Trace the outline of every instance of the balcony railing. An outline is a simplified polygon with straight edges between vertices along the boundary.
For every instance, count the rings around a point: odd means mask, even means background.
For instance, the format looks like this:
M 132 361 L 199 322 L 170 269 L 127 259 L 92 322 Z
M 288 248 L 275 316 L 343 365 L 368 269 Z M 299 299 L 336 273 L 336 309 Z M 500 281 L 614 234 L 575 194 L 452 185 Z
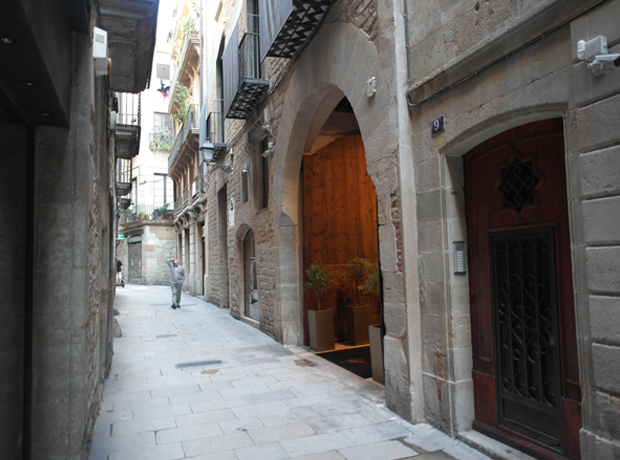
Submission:
M 205 193 L 205 186 L 203 177 L 204 176 L 200 173 L 195 176 L 193 181 L 192 184 L 192 199 L 198 195 L 198 194 L 202 194 Z
M 115 93 L 118 100 L 118 104 L 117 125 L 122 125 L 141 126 L 141 93 L 136 94 L 130 93 Z
M 189 75 L 184 75 L 193 67 L 187 63 L 198 61 L 199 57 L 199 52 L 198 52 L 200 41 L 198 32 L 188 32 L 185 36 L 181 49 L 178 55 L 179 63 L 175 71 L 171 86 L 169 108 L 171 112 L 175 104 L 174 95 L 177 82 L 187 85 L 187 81 L 191 79 Z
M 133 222 L 141 221 L 164 220 L 170 220 L 174 212 L 167 207 L 164 211 L 163 205 L 133 205 L 128 209 L 120 211 L 120 219 L 119 223 L 122 225 Z
M 225 49 L 223 57 L 224 71 L 224 112 L 227 118 L 247 119 L 268 89 L 269 81 L 262 79 L 262 65 L 260 65 L 258 23 L 255 15 L 248 15 L 248 17 L 240 17 L 242 21 L 234 26 L 230 40 Z M 240 26 L 246 30 L 240 43 L 237 42 L 238 32 Z
M 154 132 L 150 133 L 149 138 L 149 146 L 150 150 L 168 152 L 172 150 L 174 143 L 174 134 L 172 129 L 167 127 L 161 127 L 157 128 L 156 127 Z
M 198 130 L 198 124 L 199 120 L 198 113 L 198 109 L 195 104 L 191 104 L 188 110 L 186 119 L 177 136 L 173 145 L 171 153 L 169 157 L 169 169 L 170 171 L 177 157 L 182 150 L 183 145 L 187 140 L 188 135 L 192 129 Z
M 207 118 L 206 125 L 207 129 L 206 136 L 207 141 L 216 144 L 225 144 L 225 131 L 224 118 L 222 112 L 210 112 Z
M 206 121 L 206 146 L 212 150 L 211 161 L 218 161 L 219 157 L 226 152 L 227 146 L 225 142 L 225 129 L 224 118 L 222 112 L 210 112 Z
M 116 183 L 117 195 L 120 197 L 128 194 L 131 190 L 131 181 L 132 163 L 131 159 L 118 158 L 116 161 Z
M 139 151 L 141 128 L 141 95 L 129 93 L 115 93 L 115 100 L 113 104 L 115 109 L 118 109 L 116 121 L 115 144 L 117 158 L 123 158 L 128 159 L 138 155 Z

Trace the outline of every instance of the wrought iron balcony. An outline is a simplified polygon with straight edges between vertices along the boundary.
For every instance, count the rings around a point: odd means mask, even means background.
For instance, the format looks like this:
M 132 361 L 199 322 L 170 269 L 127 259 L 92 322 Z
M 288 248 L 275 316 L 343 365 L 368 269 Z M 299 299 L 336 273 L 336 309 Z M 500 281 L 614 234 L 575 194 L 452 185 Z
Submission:
M 132 186 L 131 179 L 132 165 L 132 161 L 129 159 L 120 158 L 116 160 L 116 184 L 117 196 L 124 196 L 130 193 Z
M 269 81 L 262 78 L 262 68 L 259 55 L 259 45 L 258 22 L 254 15 L 247 15 L 255 18 L 247 21 L 249 30 L 244 34 L 240 44 L 236 47 L 236 40 L 238 36 L 238 24 L 234 28 L 231 38 L 224 52 L 224 76 L 225 84 L 224 105 L 226 118 L 247 119 L 269 88 Z
M 293 58 L 310 39 L 331 7 L 333 0 L 259 0 L 259 11 L 272 13 L 268 15 L 263 13 L 260 17 L 261 43 L 261 62 L 268 56 L 282 58 Z
M 198 145 L 198 123 L 199 125 L 198 109 L 195 104 L 191 104 L 188 109 L 185 121 L 178 134 L 173 145 L 171 153 L 169 157 L 169 175 L 174 176 L 174 167 L 178 164 L 178 160 L 184 155 L 192 155 L 188 148 L 191 147 L 197 151 Z
M 139 149 L 141 130 L 141 95 L 129 93 L 116 93 L 113 105 L 118 109 L 117 113 L 115 137 L 115 152 L 116 158 L 130 159 L 139 154 Z
M 190 88 L 191 84 L 194 79 L 196 70 L 199 66 L 200 55 L 199 54 L 200 40 L 198 32 L 187 32 L 184 38 L 183 44 L 178 54 L 179 64 L 176 69 L 171 85 L 169 99 L 169 112 L 174 114 L 177 110 L 178 105 L 175 101 L 176 83 Z
M 174 134 L 172 129 L 167 127 L 160 127 L 155 129 L 155 131 L 149 134 L 149 146 L 150 150 L 157 151 L 171 151 L 174 144 Z
M 223 114 L 220 112 L 210 112 L 206 121 L 206 147 L 213 150 L 212 159 L 211 161 L 217 161 L 221 155 L 225 153 L 228 145 L 224 142 L 225 136 L 225 127 Z
M 149 205 L 132 205 L 127 209 L 120 210 L 120 219 L 119 224 L 122 225 L 128 224 L 132 222 L 143 221 L 172 221 L 173 213 L 168 206 L 151 204 Z

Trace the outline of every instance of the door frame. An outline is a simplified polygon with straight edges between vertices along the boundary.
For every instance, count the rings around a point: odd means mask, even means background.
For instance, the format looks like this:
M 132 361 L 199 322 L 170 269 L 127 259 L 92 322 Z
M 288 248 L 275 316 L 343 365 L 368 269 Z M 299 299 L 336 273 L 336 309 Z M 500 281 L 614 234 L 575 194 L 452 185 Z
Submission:
M 479 329 L 480 315 L 488 317 L 489 313 L 477 306 L 481 303 L 476 297 L 481 294 L 487 300 L 490 293 L 482 294 L 473 291 L 470 298 L 472 323 L 472 350 L 474 357 L 474 368 L 472 372 L 474 387 L 476 415 L 473 425 L 477 430 L 543 459 L 579 458 L 579 429 L 581 425 L 581 401 L 578 364 L 568 366 L 567 362 L 578 363 L 577 339 L 577 321 L 575 317 L 575 292 L 573 286 L 573 266 L 571 260 L 571 243 L 568 186 L 566 182 L 567 174 L 555 178 L 558 195 L 554 194 L 567 207 L 551 217 L 542 217 L 541 221 L 525 223 L 518 218 L 519 223 L 502 228 L 490 225 L 482 228 L 480 233 L 473 227 L 478 221 L 468 223 L 468 245 L 480 243 L 493 232 L 510 229 L 521 229 L 553 225 L 547 219 L 559 218 L 562 231 L 555 234 L 557 256 L 555 260 L 558 280 L 558 312 L 560 328 L 563 332 L 560 340 L 562 368 L 558 371 L 563 391 L 561 402 L 562 408 L 571 422 L 563 421 L 562 446 L 563 453 L 526 436 L 498 424 L 499 404 L 499 393 L 496 389 L 497 365 L 495 324 Z M 481 252 L 469 251 L 470 281 L 481 279 L 474 284 L 483 288 L 482 292 L 491 290 L 490 277 L 491 264 L 489 252 L 481 246 Z M 566 167 L 566 130 L 561 126 L 562 142 L 562 174 Z M 466 207 L 469 220 L 480 208 L 470 200 Z M 516 125 L 492 134 L 488 139 L 504 133 L 508 134 Z M 531 128 L 545 127 L 550 130 L 553 122 L 543 122 Z M 480 333 L 487 338 L 486 343 L 478 342 L 474 333 Z M 489 362 L 481 362 L 478 353 L 488 356 Z M 554 131 L 539 131 L 539 132 L 560 134 L 557 124 Z M 523 121 L 516 126 L 528 126 L 528 121 Z M 491 326 L 491 339 L 486 331 Z M 488 349 L 489 339 L 492 343 L 492 350 Z M 483 140 L 471 148 L 483 145 Z M 466 173 L 463 159 L 462 172 Z M 477 267 L 483 271 L 476 272 Z

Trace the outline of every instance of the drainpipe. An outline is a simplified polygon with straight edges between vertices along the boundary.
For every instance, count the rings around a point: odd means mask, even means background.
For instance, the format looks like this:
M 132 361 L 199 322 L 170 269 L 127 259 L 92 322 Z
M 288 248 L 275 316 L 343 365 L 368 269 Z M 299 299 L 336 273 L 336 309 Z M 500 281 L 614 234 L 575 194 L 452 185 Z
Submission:
M 205 24 L 203 13 L 203 0 L 200 0 L 199 12 L 200 16 L 200 56 L 198 69 L 200 77 L 200 101 L 199 110 L 201 113 L 204 99 L 204 95 L 203 80 L 204 76 L 202 70 L 203 66 L 204 52 L 204 34 L 203 30 L 206 23 Z
M 403 15 L 404 21 L 405 43 L 406 54 L 407 74 L 407 90 L 411 87 L 411 73 L 410 50 L 409 36 L 408 17 L 408 0 L 403 0 L 404 6 Z M 408 97 L 406 97 L 406 98 L 408 102 Z

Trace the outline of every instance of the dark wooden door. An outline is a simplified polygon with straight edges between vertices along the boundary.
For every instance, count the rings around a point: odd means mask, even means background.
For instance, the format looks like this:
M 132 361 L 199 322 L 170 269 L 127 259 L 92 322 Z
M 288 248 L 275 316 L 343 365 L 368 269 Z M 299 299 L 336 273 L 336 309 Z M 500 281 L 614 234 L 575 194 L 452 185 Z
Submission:
M 476 419 L 475 428 L 543 459 L 580 459 L 578 432 L 581 426 L 581 400 L 578 371 L 570 250 L 562 120 L 548 120 L 522 126 L 503 133 L 474 148 L 464 156 L 473 356 L 474 360 L 473 373 Z

